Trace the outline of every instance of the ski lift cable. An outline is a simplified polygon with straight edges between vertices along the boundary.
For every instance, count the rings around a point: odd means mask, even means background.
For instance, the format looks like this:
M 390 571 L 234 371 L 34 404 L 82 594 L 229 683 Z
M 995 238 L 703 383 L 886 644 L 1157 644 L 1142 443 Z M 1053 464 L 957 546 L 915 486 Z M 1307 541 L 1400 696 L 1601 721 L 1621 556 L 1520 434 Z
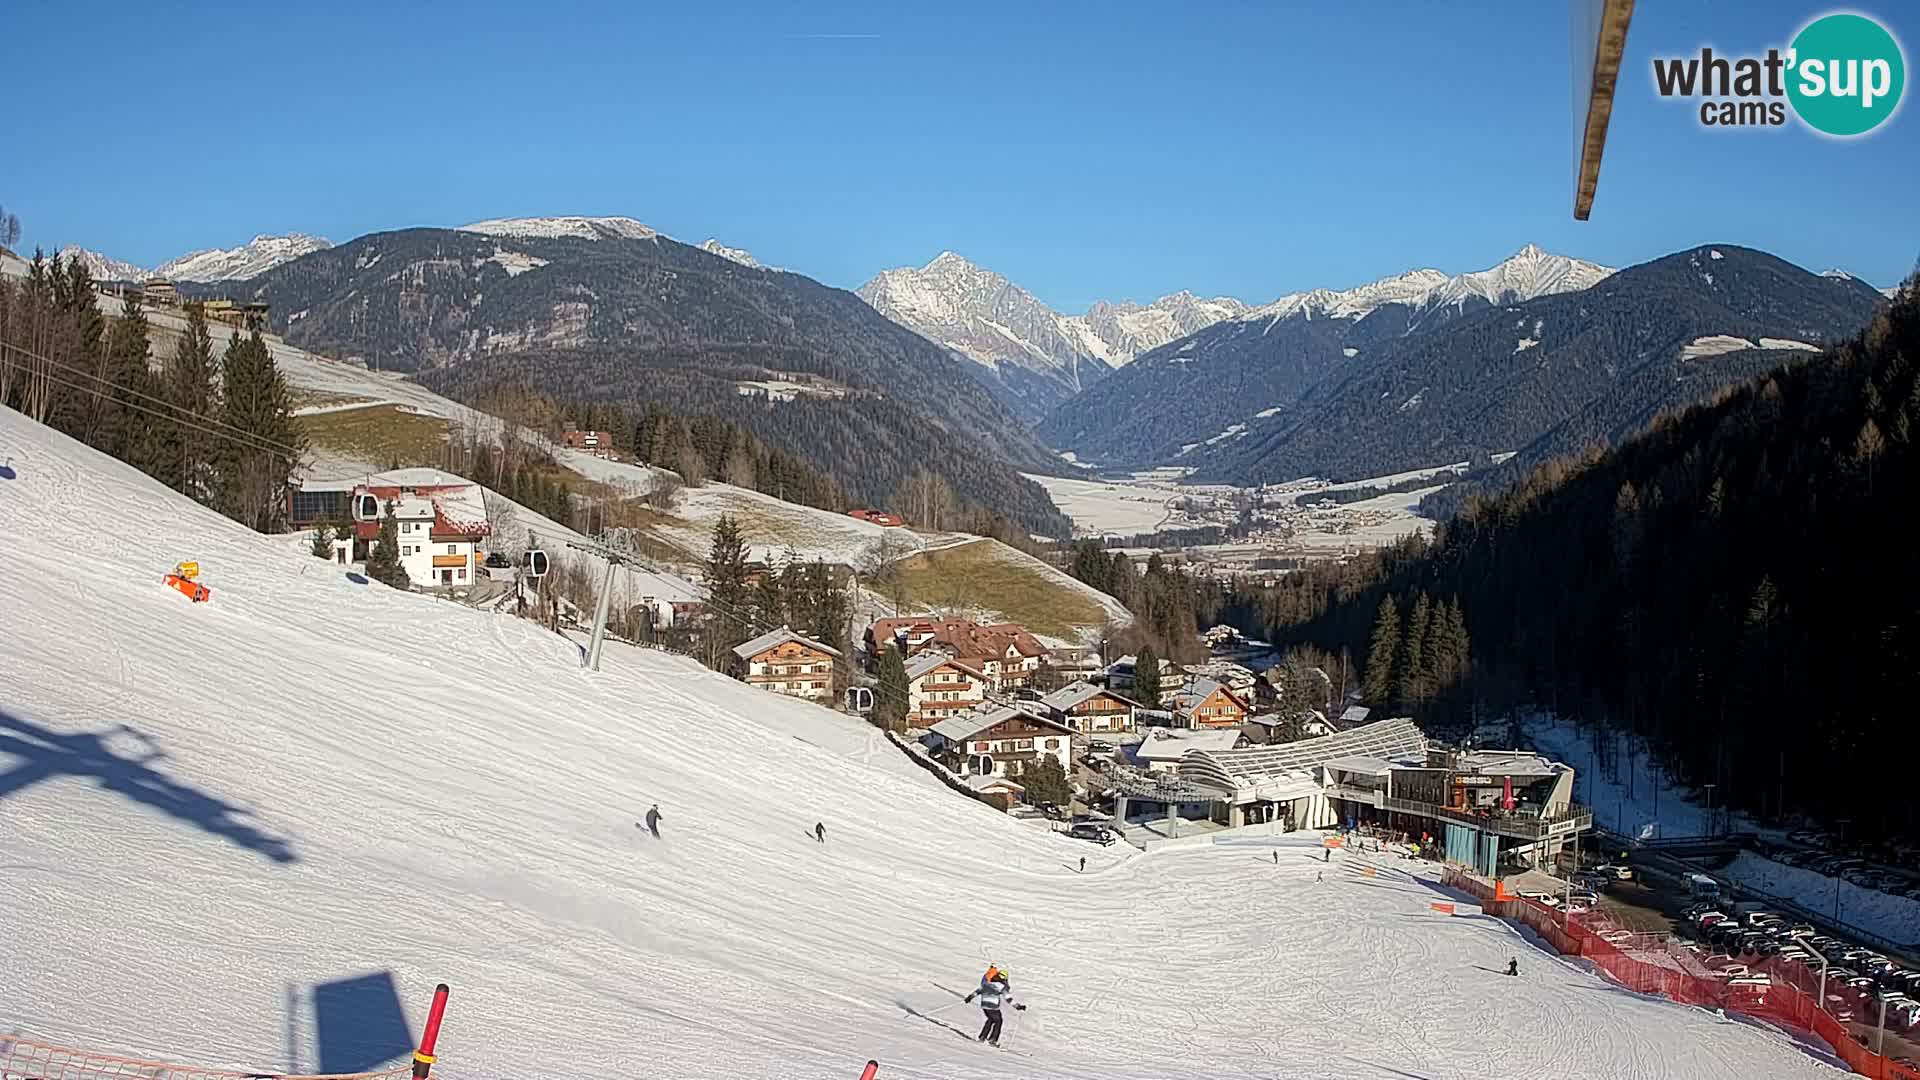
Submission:
M 127 401 L 118 401 L 121 406 L 143 413 L 201 432 L 215 438 L 227 440 L 244 448 L 281 458 L 292 464 L 298 463 L 304 456 L 290 448 L 251 434 L 243 435 L 207 427 L 197 422 L 190 422 L 180 416 L 170 415 Z M 42 377 L 55 384 L 103 398 L 111 398 L 110 390 L 73 383 L 42 372 Z
M 184 406 L 115 382 L 107 377 L 14 345 L 5 346 L 38 361 L 82 377 L 96 381 L 132 397 L 152 402 L 181 413 L 177 420 L 214 424 L 229 429 L 236 434 L 248 437 L 290 453 L 294 451 L 293 447 L 270 440 L 246 429 L 214 417 L 204 417 L 190 411 Z

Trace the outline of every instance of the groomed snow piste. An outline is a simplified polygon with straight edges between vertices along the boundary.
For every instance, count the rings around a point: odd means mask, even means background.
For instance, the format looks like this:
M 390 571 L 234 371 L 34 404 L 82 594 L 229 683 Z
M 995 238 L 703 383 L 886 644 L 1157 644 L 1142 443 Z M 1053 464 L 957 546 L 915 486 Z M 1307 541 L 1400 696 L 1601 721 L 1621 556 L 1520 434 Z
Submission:
M 856 720 L 763 694 L 667 655 L 611 646 L 599 675 L 579 669 L 576 645 L 517 620 L 350 581 L 287 538 L 256 536 L 16 413 L 0 410 L 0 763 L 0 1029 L 108 1051 L 262 1070 L 314 1070 L 362 1052 L 378 1018 L 342 1028 L 335 995 L 316 1005 L 317 986 L 389 972 L 415 1033 L 434 982 L 455 987 L 435 1072 L 452 1080 L 570 1076 L 851 1080 L 875 1056 L 885 1078 L 1589 1077 L 1837 1077 L 1777 1033 L 1632 995 L 1529 947 L 1499 922 L 1430 915 L 1430 888 L 1391 872 L 1367 881 L 1336 860 L 1317 885 L 1304 837 L 1280 849 L 1221 846 L 1131 858 L 1060 838 L 950 794 Z M 966 990 L 989 960 L 1007 966 L 1030 1011 L 1011 1015 L 1005 1052 L 966 1042 L 978 1015 L 941 987 Z M 198 559 L 212 601 L 194 606 L 159 580 L 178 559 Z M 665 839 L 650 839 L 634 823 L 658 801 Z M 1524 978 L 1494 973 L 1517 953 Z

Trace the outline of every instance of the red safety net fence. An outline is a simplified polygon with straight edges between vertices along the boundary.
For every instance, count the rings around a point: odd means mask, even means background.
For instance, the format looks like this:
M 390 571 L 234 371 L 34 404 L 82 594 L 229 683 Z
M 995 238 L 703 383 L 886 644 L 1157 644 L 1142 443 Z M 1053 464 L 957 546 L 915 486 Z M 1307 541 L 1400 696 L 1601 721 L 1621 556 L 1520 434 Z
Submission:
M 212 1069 L 112 1055 L 22 1039 L 0 1038 L 0 1080 L 101 1080 L 131 1078 L 142 1080 L 347 1080 L 396 1080 L 413 1075 L 411 1063 L 380 1072 L 322 1076 L 294 1076 L 286 1074 Z
M 1560 954 L 1586 959 L 1609 978 L 1630 990 L 1663 996 L 1680 1003 L 1754 1017 L 1794 1034 L 1823 1041 L 1856 1073 L 1881 1080 L 1920 1080 L 1920 1069 L 1907 1054 L 1920 1055 L 1920 1027 L 1901 1014 L 1884 1014 L 1871 989 L 1821 979 L 1821 970 L 1777 957 L 1721 958 L 1660 933 L 1638 931 L 1612 923 L 1601 911 L 1570 915 L 1537 902 L 1514 897 L 1495 883 L 1449 866 L 1442 882 L 1479 899 L 1485 912 L 1529 927 Z

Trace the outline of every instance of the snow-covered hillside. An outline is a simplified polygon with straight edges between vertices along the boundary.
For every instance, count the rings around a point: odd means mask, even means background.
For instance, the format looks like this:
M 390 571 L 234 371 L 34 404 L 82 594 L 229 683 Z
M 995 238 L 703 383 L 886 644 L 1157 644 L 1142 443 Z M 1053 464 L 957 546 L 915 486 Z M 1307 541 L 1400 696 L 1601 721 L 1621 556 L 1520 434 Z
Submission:
M 1778 1034 L 1613 989 L 1488 920 L 1431 916 L 1431 889 L 1391 868 L 1368 880 L 1337 864 L 1316 884 L 1305 839 L 1268 852 L 1227 845 L 1146 857 L 1071 842 L 947 792 L 857 720 L 767 695 L 667 655 L 611 645 L 600 674 L 580 670 L 576 645 L 517 620 L 350 581 L 287 538 L 257 536 L 52 430 L 0 409 L 0 547 L 10 557 L 0 607 L 0 1028 L 49 1040 L 210 1065 L 296 1071 L 405 1059 L 406 1037 L 366 1044 L 389 1018 L 379 1001 L 321 993 L 344 978 L 390 977 L 412 1033 L 435 981 L 455 987 L 435 1071 L 466 1080 L 584 1074 L 705 1080 L 851 1080 L 872 1056 L 886 1079 L 1264 1077 L 1834 1077 Z M 989 961 L 1007 966 L 1029 1011 L 1011 1014 L 1005 1051 L 972 1043 L 977 1013 L 956 998 Z M 194 606 L 158 580 L 179 559 L 198 559 L 212 601 Z M 659 841 L 634 824 L 656 802 L 664 817 Z M 1493 973 L 1517 952 L 1523 980 Z
M 284 236 L 258 235 L 244 245 L 227 249 L 211 249 L 193 252 L 162 264 L 153 271 L 154 276 L 180 281 L 205 282 L 248 279 L 307 254 L 329 248 L 331 242 L 321 237 L 296 233 Z
M 660 235 L 657 231 L 634 219 L 626 217 L 597 217 L 562 216 L 497 219 L 476 222 L 459 227 L 460 231 L 503 237 L 574 238 L 593 240 L 605 238 L 650 239 Z
M 698 246 L 709 253 L 750 268 L 757 269 L 763 268 L 762 264 L 749 252 L 744 249 L 730 247 L 713 238 L 709 238 Z

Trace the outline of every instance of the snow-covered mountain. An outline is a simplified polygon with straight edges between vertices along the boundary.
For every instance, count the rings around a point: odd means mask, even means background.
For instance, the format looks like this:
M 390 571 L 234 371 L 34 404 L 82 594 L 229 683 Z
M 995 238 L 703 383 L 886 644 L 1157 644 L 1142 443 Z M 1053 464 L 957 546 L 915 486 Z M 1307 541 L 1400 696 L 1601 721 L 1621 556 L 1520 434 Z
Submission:
M 1613 273 L 1613 269 L 1575 258 L 1550 253 L 1530 243 L 1504 261 L 1486 270 L 1450 275 L 1436 269 L 1417 269 L 1345 290 L 1317 289 L 1285 295 L 1242 316 L 1246 321 L 1286 319 L 1298 315 L 1327 318 L 1360 319 L 1387 305 L 1403 305 L 1417 312 L 1440 307 L 1459 307 L 1476 300 L 1495 305 L 1522 302 L 1542 296 L 1587 289 Z
M 1146 304 L 1098 301 L 1086 314 L 1070 316 L 1057 312 L 1008 279 L 947 250 L 921 268 L 903 267 L 884 271 L 857 290 L 858 295 L 893 320 L 985 366 L 1009 360 L 1031 368 L 1037 364 L 1073 372 L 1085 358 L 1097 359 L 1110 367 L 1122 366 L 1140 353 L 1248 309 L 1235 298 L 1202 299 L 1183 291 Z
M 1066 317 L 1063 322 L 1074 331 L 1094 356 L 1116 367 L 1123 366 L 1139 355 L 1221 321 L 1244 314 L 1249 306 L 1233 297 L 1202 298 L 1184 290 L 1144 305 L 1129 301 L 1118 302 L 1098 301 L 1083 315 Z
M 1184 291 L 1149 304 L 1099 302 L 1083 315 L 1062 315 L 1007 278 L 948 250 L 920 268 L 904 267 L 883 271 L 856 292 L 884 316 L 980 366 L 983 379 L 1001 391 L 1009 405 L 1035 423 L 1054 405 L 1083 390 L 1140 353 L 1244 310 L 1246 305 L 1230 298 L 1202 299 Z
M 233 248 L 196 251 L 164 263 L 153 271 L 153 276 L 179 281 L 206 282 L 248 279 L 299 257 L 332 246 L 326 238 L 295 233 L 284 236 L 257 235 L 246 244 Z
M 651 239 L 660 235 L 658 231 L 634 219 L 626 217 L 559 216 L 555 217 L 529 217 L 485 220 L 458 227 L 459 231 L 478 233 L 490 236 L 545 239 L 572 238 L 595 240 L 606 238 L 629 239 Z
M 86 266 L 94 281 L 143 281 L 152 276 L 152 272 L 130 263 L 75 245 L 70 245 L 58 251 L 58 256 L 68 261 L 77 258 Z
M 698 246 L 701 250 L 747 267 L 757 269 L 764 269 L 763 265 L 749 252 L 743 249 L 730 247 L 713 238 L 709 238 Z

